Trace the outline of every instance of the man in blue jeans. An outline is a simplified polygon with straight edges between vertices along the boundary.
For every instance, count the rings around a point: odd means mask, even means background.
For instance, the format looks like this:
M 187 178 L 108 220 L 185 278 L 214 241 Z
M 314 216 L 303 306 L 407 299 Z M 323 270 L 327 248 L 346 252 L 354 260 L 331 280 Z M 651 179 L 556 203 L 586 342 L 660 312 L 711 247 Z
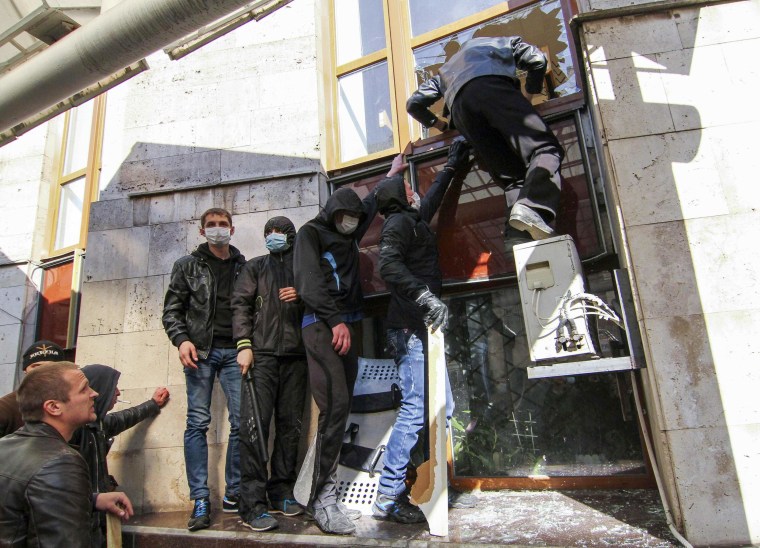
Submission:
M 232 332 L 231 296 L 235 280 L 246 261 L 238 249 L 229 244 L 234 229 L 230 212 L 220 208 L 211 208 L 202 214 L 200 234 L 208 240 L 190 254 L 177 260 L 173 267 L 164 305 L 163 322 L 166 333 L 179 351 L 179 357 L 185 371 L 187 394 L 187 419 L 184 437 L 185 463 L 191 498 L 195 504 L 188 525 L 190 532 L 210 526 L 210 509 L 208 480 L 208 449 L 206 436 L 211 419 L 210 408 L 214 380 L 217 376 L 227 399 L 230 427 L 225 467 L 225 492 L 222 505 L 225 512 L 237 512 L 240 480 L 238 440 L 240 401 L 240 375 L 237 363 L 237 351 Z
M 401 174 L 406 166 L 400 156 L 396 158 L 386 180 L 378 184 L 376 191 L 378 210 L 385 218 L 381 236 L 379 266 L 381 276 L 388 286 L 391 295 L 386 319 L 388 344 L 397 366 L 402 396 L 401 407 L 386 447 L 383 468 L 373 509 L 373 516 L 402 523 L 417 523 L 426 520 L 421 510 L 409 502 L 405 482 L 411 452 L 424 425 L 427 341 L 426 325 L 433 330 L 446 328 L 448 313 L 446 305 L 439 299 L 442 285 L 442 276 L 438 262 L 437 239 L 428 224 L 436 213 L 455 174 L 466 170 L 469 158 L 469 146 L 463 140 L 457 140 L 450 147 L 447 163 L 421 201 Z M 447 417 L 454 411 L 449 385 L 447 381 Z

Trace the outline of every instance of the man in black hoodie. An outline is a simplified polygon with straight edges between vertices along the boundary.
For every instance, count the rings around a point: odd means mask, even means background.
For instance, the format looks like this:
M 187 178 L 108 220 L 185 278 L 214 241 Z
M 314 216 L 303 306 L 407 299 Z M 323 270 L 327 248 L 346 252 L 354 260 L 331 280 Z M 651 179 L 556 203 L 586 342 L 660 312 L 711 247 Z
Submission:
M 264 531 L 276 528 L 278 524 L 269 512 L 293 516 L 303 513 L 303 509 L 294 499 L 293 489 L 297 475 L 296 466 L 306 388 L 306 359 L 301 334 L 303 305 L 296 292 L 293 268 L 293 246 L 297 232 L 289 218 L 278 216 L 268 220 L 264 228 L 265 244 L 270 253 L 246 262 L 236 282 L 232 301 L 234 338 L 237 342 L 237 361 L 244 377 L 251 369 L 260 413 L 262 432 L 256 432 L 253 426 L 252 404 L 245 389 L 242 393 L 240 451 L 241 480 L 240 499 L 240 513 L 243 523 L 254 531 Z M 271 473 L 268 480 L 267 465 L 257 446 L 257 436 L 261 436 L 268 448 L 270 420 L 275 415 L 275 440 L 270 463 Z
M 385 218 L 381 235 L 379 266 L 381 276 L 388 286 L 391 295 L 386 323 L 388 346 L 394 356 L 398 371 L 402 396 L 401 406 L 384 454 L 384 463 L 373 511 L 376 517 L 403 523 L 416 523 L 426 520 L 421 510 L 409 502 L 405 482 L 411 452 L 418 440 L 418 432 L 424 427 L 427 343 L 427 326 L 433 330 L 446 328 L 448 317 L 447 306 L 440 300 L 442 276 L 438 261 L 437 238 L 428 225 L 438 209 L 455 174 L 465 172 L 469 158 L 469 146 L 462 140 L 456 140 L 450 147 L 447 162 L 424 197 L 420 201 L 404 177 L 391 171 L 388 178 L 377 186 L 376 193 L 378 209 Z M 447 381 L 447 417 L 453 412 L 453 403 Z
M 155 390 L 152 398 L 141 404 L 115 413 L 109 413 L 116 403 L 121 393 L 117 386 L 120 372 L 106 365 L 92 364 L 81 369 L 88 381 L 90 388 L 99 393 L 95 400 L 96 420 L 78 429 L 70 441 L 71 445 L 77 447 L 87 464 L 93 493 L 104 493 L 114 491 L 118 484 L 108 472 L 107 456 L 115 436 L 148 418 L 156 416 L 169 399 L 169 391 L 164 387 L 160 387 Z M 103 512 L 93 512 L 91 537 L 95 548 L 105 546 L 105 516 Z
M 354 338 L 356 325 L 363 317 L 363 297 L 360 284 L 359 265 L 359 243 L 377 212 L 373 191 L 362 201 L 352 189 L 340 188 L 330 196 L 320 214 L 301 228 L 296 237 L 294 262 L 296 289 L 306 308 L 302 323 L 302 335 L 306 351 L 311 391 L 319 410 L 313 482 L 309 502 L 309 509 L 323 533 L 352 534 L 356 527 L 338 504 L 335 478 L 339 455 L 358 370 L 358 348 Z
M 227 399 L 230 428 L 225 467 L 225 490 L 222 504 L 224 512 L 237 512 L 240 480 L 238 438 L 241 384 L 237 361 L 237 352 L 233 338 L 231 300 L 234 282 L 246 261 L 236 247 L 229 245 L 234 229 L 230 212 L 220 208 L 211 208 L 201 215 L 200 234 L 206 237 L 207 243 L 202 244 L 191 254 L 177 260 L 173 267 L 164 305 L 163 324 L 168 337 L 178 349 L 180 361 L 184 368 L 187 390 L 187 418 L 184 438 L 186 471 L 190 490 L 190 498 L 194 500 L 194 508 L 187 526 L 190 531 L 210 527 L 210 507 L 208 481 L 208 450 L 206 436 L 211 419 L 210 409 L 214 380 L 217 376 Z

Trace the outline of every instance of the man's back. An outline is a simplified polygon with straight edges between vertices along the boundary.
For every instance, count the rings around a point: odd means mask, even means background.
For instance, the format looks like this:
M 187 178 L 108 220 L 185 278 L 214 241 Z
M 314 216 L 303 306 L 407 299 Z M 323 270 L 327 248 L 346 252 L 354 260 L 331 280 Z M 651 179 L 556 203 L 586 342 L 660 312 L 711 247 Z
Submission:
M 26 425 L 16 433 L 0 439 L 0 460 L 3 464 L 0 470 L 0 507 L 4 508 L 0 516 L 0 546 L 38 546 L 85 547 L 90 545 L 89 527 L 90 511 L 92 505 L 90 489 L 86 466 L 80 455 L 68 445 L 54 428 L 44 423 L 33 422 Z

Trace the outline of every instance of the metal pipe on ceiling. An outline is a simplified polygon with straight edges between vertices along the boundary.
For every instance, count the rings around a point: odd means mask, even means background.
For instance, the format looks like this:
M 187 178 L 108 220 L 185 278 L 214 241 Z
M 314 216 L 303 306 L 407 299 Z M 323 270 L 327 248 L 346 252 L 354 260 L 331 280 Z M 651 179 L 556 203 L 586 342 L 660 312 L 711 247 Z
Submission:
M 123 0 L 122 2 L 9 72 L 0 78 L 0 134 L 51 106 L 102 80 L 202 27 L 248 4 L 251 0 Z

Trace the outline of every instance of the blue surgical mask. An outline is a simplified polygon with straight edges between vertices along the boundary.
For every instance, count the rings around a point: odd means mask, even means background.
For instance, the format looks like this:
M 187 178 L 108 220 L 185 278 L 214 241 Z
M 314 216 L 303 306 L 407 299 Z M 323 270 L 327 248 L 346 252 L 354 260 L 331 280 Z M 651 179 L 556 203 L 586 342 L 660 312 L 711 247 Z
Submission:
M 281 252 L 285 251 L 290 248 L 290 244 L 287 241 L 287 235 L 273 232 L 266 236 L 265 240 L 265 244 L 268 250 L 272 252 Z

